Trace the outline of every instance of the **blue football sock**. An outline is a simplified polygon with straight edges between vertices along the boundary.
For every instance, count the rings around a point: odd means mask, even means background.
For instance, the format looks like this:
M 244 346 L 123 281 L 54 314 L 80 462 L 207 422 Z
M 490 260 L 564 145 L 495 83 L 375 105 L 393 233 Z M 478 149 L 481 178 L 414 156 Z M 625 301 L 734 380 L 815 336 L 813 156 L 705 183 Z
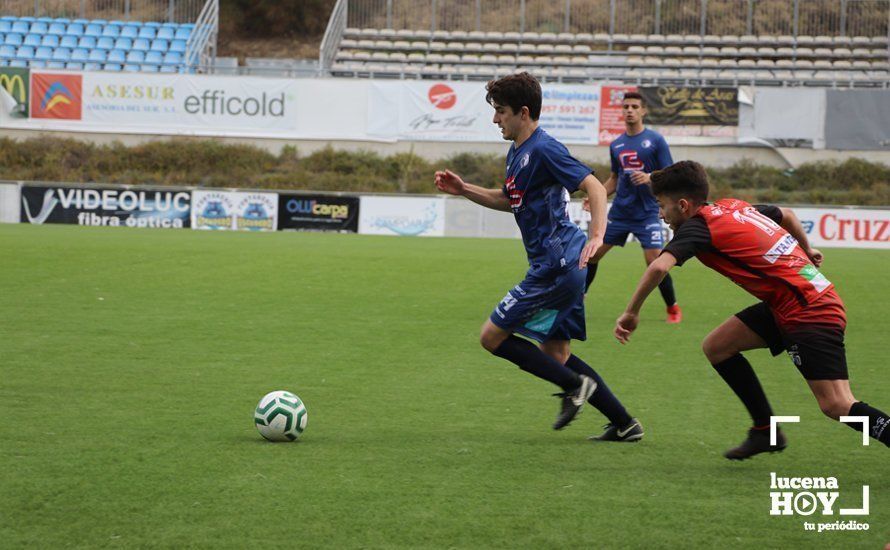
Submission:
M 594 379 L 597 384 L 597 388 L 587 401 L 607 417 L 612 424 L 620 428 L 628 425 L 632 419 L 624 407 L 618 399 L 612 392 L 600 375 L 582 360 L 575 355 L 571 355 L 567 361 L 566 366 L 576 373 L 585 375 Z
M 517 365 L 520 369 L 537 377 L 548 381 L 560 387 L 564 391 L 569 392 L 577 389 L 581 382 L 578 375 L 572 370 L 563 365 L 542 351 L 535 345 L 524 339 L 511 335 L 492 353 L 497 356 L 508 360 Z

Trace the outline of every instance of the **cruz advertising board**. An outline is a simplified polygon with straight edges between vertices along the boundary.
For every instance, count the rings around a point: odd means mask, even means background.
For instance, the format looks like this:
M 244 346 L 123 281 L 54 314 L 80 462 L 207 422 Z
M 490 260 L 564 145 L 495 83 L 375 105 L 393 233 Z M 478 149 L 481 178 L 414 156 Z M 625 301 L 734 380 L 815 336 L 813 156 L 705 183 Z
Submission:
M 833 247 L 890 249 L 890 210 L 827 208 L 795 208 L 794 212 L 800 219 L 811 245 L 815 247 Z
M 282 230 L 303 230 L 357 232 L 359 216 L 359 197 L 349 197 L 326 195 L 310 195 L 280 194 L 278 206 L 279 217 L 278 228 Z
M 177 228 L 190 227 L 191 192 L 181 190 L 160 190 L 131 187 L 126 188 L 48 187 L 25 185 L 21 191 L 21 222 L 34 224 L 53 223 L 62 223 L 92 226 L 113 226 L 163 228 Z
M 278 199 L 276 193 L 263 193 L 197 190 L 192 193 L 192 225 L 193 229 L 223 230 L 274 231 L 277 227 Z

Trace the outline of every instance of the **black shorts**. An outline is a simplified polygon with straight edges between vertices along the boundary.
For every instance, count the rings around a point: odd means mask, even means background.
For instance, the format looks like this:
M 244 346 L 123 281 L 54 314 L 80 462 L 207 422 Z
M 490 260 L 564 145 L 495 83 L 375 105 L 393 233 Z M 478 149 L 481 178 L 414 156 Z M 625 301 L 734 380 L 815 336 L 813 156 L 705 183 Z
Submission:
M 848 379 L 848 374 L 844 342 L 844 327 L 816 324 L 796 326 L 791 329 L 781 328 L 776 324 L 774 317 L 768 305 L 762 301 L 735 314 L 743 323 L 765 341 L 769 349 L 774 356 L 785 350 L 806 380 L 823 380 Z

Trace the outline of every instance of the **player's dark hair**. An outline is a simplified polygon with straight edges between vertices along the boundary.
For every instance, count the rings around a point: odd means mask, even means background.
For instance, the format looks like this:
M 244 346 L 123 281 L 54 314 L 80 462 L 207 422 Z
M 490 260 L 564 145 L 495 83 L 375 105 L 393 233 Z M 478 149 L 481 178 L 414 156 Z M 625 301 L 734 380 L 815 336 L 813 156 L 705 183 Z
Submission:
M 539 120 L 542 102 L 542 92 L 540 84 L 528 71 L 509 75 L 496 80 L 489 81 L 486 87 L 486 100 L 490 105 L 496 103 L 503 106 L 509 106 L 517 115 L 523 106 L 528 107 L 531 120 Z
M 663 195 L 676 200 L 683 198 L 690 200 L 697 204 L 701 204 L 707 201 L 709 190 L 709 183 L 707 173 L 702 165 L 694 161 L 678 161 L 663 169 L 652 172 L 650 176 L 652 192 L 656 197 Z
M 640 101 L 643 108 L 648 107 L 645 98 L 639 92 L 629 91 L 630 92 L 625 92 L 623 96 L 622 101 L 626 99 L 635 99 Z

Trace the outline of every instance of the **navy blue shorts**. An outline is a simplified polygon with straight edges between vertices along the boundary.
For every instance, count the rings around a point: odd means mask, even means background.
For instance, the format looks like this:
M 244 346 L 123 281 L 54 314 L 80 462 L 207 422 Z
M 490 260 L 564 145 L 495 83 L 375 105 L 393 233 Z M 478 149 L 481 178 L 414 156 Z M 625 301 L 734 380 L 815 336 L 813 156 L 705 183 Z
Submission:
M 609 218 L 604 238 L 604 243 L 616 246 L 624 246 L 628 239 L 628 235 L 632 233 L 641 244 L 642 248 L 647 249 L 659 249 L 663 248 L 665 244 L 663 231 L 661 222 L 657 216 L 638 221 L 614 220 Z
M 584 292 L 586 268 L 579 270 L 576 266 L 572 267 L 552 278 L 527 277 L 507 293 L 491 314 L 490 319 L 497 326 L 505 330 L 531 338 L 539 342 L 551 340 L 586 340 L 586 331 L 584 305 Z

